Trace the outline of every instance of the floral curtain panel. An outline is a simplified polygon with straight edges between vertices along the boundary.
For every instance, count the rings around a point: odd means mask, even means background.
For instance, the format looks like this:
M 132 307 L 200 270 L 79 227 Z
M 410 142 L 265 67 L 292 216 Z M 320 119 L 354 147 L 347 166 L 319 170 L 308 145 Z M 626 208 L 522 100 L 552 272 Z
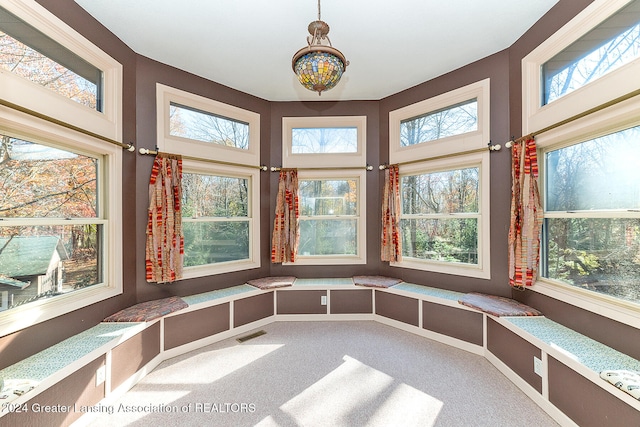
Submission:
M 299 230 L 298 219 L 299 215 L 298 182 L 298 176 L 297 169 L 281 169 L 279 177 L 279 183 L 272 241 L 271 259 L 272 263 L 295 262 L 299 240 Z
M 400 208 L 401 210 L 400 198 L 399 168 L 397 164 L 388 166 L 385 172 L 385 181 L 383 193 L 382 208 L 382 225 L 381 248 L 381 261 L 400 262 L 402 259 L 402 242 L 399 224 Z
M 539 265 L 540 234 L 543 213 L 541 205 L 538 184 L 538 166 L 535 140 L 532 136 L 525 140 L 515 143 L 512 148 L 512 189 L 511 216 L 509 236 L 509 282 L 512 287 L 521 288 L 533 285 L 536 281 Z
M 184 241 L 181 217 L 181 200 L 182 160 L 180 156 L 170 155 L 159 153 L 155 159 L 150 178 L 148 220 L 146 250 L 146 282 L 164 283 L 177 281 L 182 277 L 184 252 Z

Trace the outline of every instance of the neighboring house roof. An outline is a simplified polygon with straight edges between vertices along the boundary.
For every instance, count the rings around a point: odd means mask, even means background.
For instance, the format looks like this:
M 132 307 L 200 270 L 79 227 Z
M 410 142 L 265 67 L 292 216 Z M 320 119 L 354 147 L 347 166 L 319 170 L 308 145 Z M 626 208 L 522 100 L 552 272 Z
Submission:
M 0 287 L 8 286 L 15 287 L 20 288 L 18 289 L 23 289 L 29 286 L 31 282 L 25 282 L 13 279 L 6 277 L 0 276 Z
M 0 238 L 0 274 L 2 276 L 11 278 L 40 275 L 46 274 L 52 258 L 57 249 L 60 238 L 56 236 L 16 236 L 12 238 Z

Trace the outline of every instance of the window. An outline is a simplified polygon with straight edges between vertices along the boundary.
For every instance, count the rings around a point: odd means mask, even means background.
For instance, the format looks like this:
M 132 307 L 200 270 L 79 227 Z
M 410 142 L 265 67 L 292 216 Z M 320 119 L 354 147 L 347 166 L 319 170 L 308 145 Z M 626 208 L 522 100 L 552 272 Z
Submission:
M 460 153 L 486 147 L 489 140 L 489 80 L 484 80 L 393 111 L 389 112 L 390 146 L 390 163 L 400 163 L 413 161 L 419 159 Z
M 182 185 L 183 195 L 184 269 L 184 277 L 186 278 L 259 267 L 259 245 L 253 241 L 259 234 L 259 222 L 256 209 L 259 204 L 257 185 L 259 169 L 234 168 L 188 161 L 184 161 Z
M 122 149 L 114 145 L 78 136 L 73 131 L 57 129 L 55 125 L 39 123 L 34 118 L 30 136 L 8 129 L 0 131 L 0 290 L 6 303 L 6 309 L 0 317 L 0 332 L 19 329 L 24 318 L 30 324 L 29 310 L 36 310 L 41 313 L 38 318 L 44 320 L 118 294 L 123 290 L 120 267 L 121 251 L 121 227 L 115 219 L 121 215 L 119 175 L 117 171 Z M 0 128 L 4 127 L 12 122 L 6 120 Z M 11 119 L 12 112 L 4 118 Z
M 542 248 L 542 277 L 640 304 L 640 285 L 637 280 L 640 275 L 640 168 L 640 125 L 602 136 L 555 148 L 544 149 L 544 162 L 545 178 L 544 197 L 545 203 Z
M 438 161 L 400 166 L 401 204 L 400 226 L 402 238 L 403 260 L 397 263 L 392 263 L 393 266 L 411 268 L 477 277 L 489 278 L 488 247 L 488 215 L 483 215 L 483 207 L 488 206 L 488 170 L 488 152 L 454 157 Z
M 391 266 L 490 279 L 489 244 L 489 158 L 487 146 L 489 139 L 489 95 L 490 83 L 487 79 L 390 112 L 389 116 L 390 138 L 389 154 L 390 164 L 400 163 L 401 207 L 400 222 L 403 256 L 402 262 L 391 263 Z
M 318 167 L 322 166 L 343 167 L 364 167 L 366 163 L 366 116 L 340 116 L 336 117 L 283 117 L 283 167 Z
M 283 167 L 300 168 L 298 174 L 300 215 L 299 220 L 300 236 L 296 264 L 334 265 L 339 264 L 366 264 L 366 210 L 363 196 L 366 180 L 366 116 L 340 116 L 336 117 L 283 117 Z
M 170 136 L 175 136 L 202 142 L 237 148 L 245 150 L 249 148 L 249 124 L 236 120 L 230 119 L 171 102 L 170 105 Z
M 640 57 L 640 1 L 636 0 L 621 9 L 550 59 L 542 65 L 543 87 L 542 105 L 546 105 L 635 60 Z
M 121 140 L 122 122 L 121 118 L 122 66 L 103 52 L 76 33 L 61 21 L 35 2 L 25 2 L 17 0 L 6 0 L 0 8 L 0 68 L 4 82 L 2 96 L 4 100 L 55 119 L 115 140 Z
M 523 134 L 537 131 L 611 101 L 640 89 L 637 69 L 640 64 L 640 0 L 596 0 L 568 23 L 524 58 L 522 62 L 523 78 Z
M 4 69 L 49 89 L 80 104 L 99 111 L 102 111 L 102 71 L 68 49 L 48 37 L 5 9 L 0 8 L 0 46 L 2 47 L 0 57 L 0 67 Z
M 541 192 L 544 208 L 541 251 L 541 274 L 533 290 L 628 324 L 637 324 L 640 301 L 637 282 L 640 252 L 639 248 L 640 194 L 638 186 L 638 142 L 640 135 L 640 107 L 635 99 L 615 103 L 610 102 L 640 89 L 636 68 L 640 60 L 637 56 L 625 63 L 616 49 L 596 49 L 600 41 L 615 40 L 622 46 L 626 37 L 615 38 L 624 33 L 636 39 L 627 45 L 629 51 L 638 50 L 638 39 L 633 32 L 640 20 L 637 12 L 640 1 L 597 0 L 523 60 L 523 131 L 530 132 L 559 123 L 565 123 L 536 136 L 541 164 Z M 534 79 L 544 63 L 556 64 L 555 56 L 579 39 L 584 52 L 594 52 L 606 67 L 594 74 L 597 78 L 586 80 L 542 107 L 542 91 Z M 579 75 L 578 70 L 586 65 L 580 64 L 576 55 L 568 58 Z M 570 122 L 565 119 L 590 110 L 588 115 Z M 587 33 L 599 35 L 592 44 L 588 43 Z M 601 105 L 609 106 L 596 112 L 591 111 Z M 583 61 L 590 61 L 588 54 Z
M 329 179 L 299 179 L 300 216 L 299 220 L 300 232 L 300 241 L 298 253 L 300 257 L 311 256 L 358 256 L 358 234 L 359 208 L 358 203 L 359 181 L 358 177 L 342 178 L 337 177 Z
M 470 132 L 476 131 L 478 118 L 477 107 L 477 99 L 472 99 L 444 109 L 427 113 L 415 118 L 401 120 L 400 125 L 400 143 L 401 147 L 408 147 L 416 144 L 420 144 Z
M 39 118 L 42 115 L 107 138 L 121 141 L 121 118 L 122 66 L 88 42 L 35 2 L 4 0 L 0 9 L 0 62 L 11 65 L 15 72 L 2 71 L 3 100 L 37 113 L 38 117 L 4 107 L 0 120 L 0 336 L 5 335 L 106 299 L 122 293 L 122 228 L 119 220 L 122 214 L 121 147 Z M 36 81 L 41 76 L 53 76 L 51 66 L 61 74 L 54 76 L 63 84 L 53 91 Z M 16 60 L 16 51 L 24 53 L 22 60 Z
M 183 193 L 184 279 L 260 267 L 259 241 L 260 235 L 259 208 L 260 203 L 259 144 L 260 118 L 258 114 L 163 85 L 157 83 L 158 146 L 159 150 L 184 155 L 182 189 Z
M 202 159 L 225 161 L 248 165 L 259 165 L 260 150 L 259 146 L 260 120 L 259 114 L 163 85 L 157 84 L 156 96 L 157 104 L 158 148 L 162 151 L 171 152 Z

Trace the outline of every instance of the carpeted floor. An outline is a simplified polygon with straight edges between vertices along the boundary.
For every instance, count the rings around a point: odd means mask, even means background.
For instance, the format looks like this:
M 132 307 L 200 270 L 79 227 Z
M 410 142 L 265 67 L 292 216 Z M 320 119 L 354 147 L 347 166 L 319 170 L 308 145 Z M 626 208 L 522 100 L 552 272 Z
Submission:
M 527 426 L 544 427 L 558 425 L 484 358 L 375 322 L 275 322 L 264 327 L 265 334 L 242 343 L 229 339 L 164 362 L 119 400 L 102 411 L 91 426 L 279 426 L 387 426 L 483 426 L 500 427 Z

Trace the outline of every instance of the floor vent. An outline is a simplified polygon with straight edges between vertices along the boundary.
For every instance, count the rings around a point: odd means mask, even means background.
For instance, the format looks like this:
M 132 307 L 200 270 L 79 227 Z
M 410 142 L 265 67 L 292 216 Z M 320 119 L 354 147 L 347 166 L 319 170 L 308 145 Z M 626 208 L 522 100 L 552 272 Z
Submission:
M 241 343 L 257 337 L 263 335 L 267 333 L 263 330 L 262 330 L 243 337 L 237 338 L 237 341 Z

